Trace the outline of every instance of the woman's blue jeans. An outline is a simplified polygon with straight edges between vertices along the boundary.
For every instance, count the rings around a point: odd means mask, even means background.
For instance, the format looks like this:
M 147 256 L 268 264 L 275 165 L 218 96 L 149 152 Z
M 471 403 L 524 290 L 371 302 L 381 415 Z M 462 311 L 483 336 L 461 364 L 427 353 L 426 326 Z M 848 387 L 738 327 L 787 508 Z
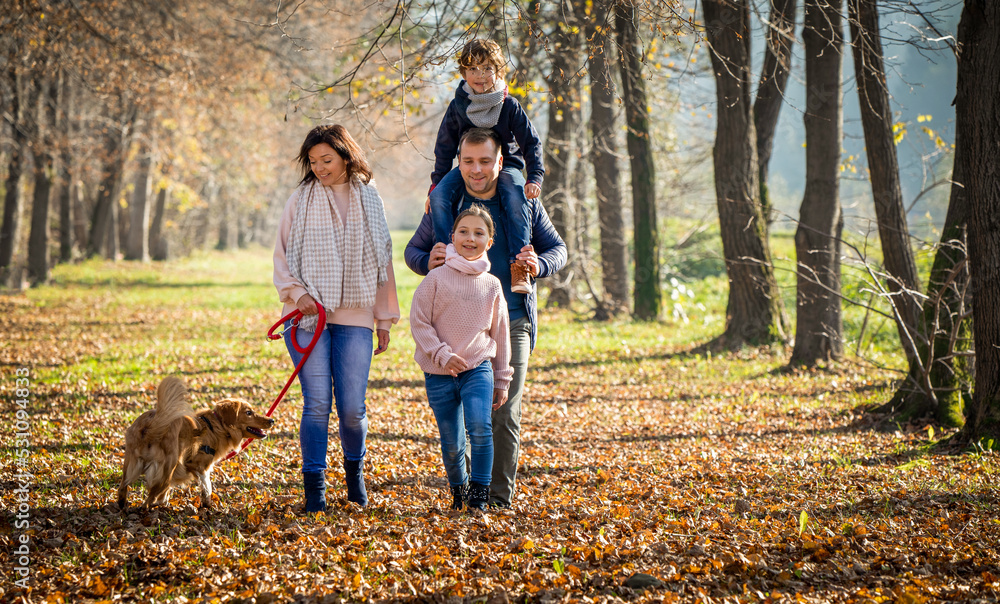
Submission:
M 510 264 L 516 260 L 516 256 L 524 246 L 530 244 L 531 222 L 530 210 L 524 190 L 526 182 L 521 171 L 511 168 L 504 168 L 499 175 L 497 187 L 500 194 L 501 205 L 504 209 L 507 217 L 507 239 Z M 458 167 L 454 168 L 441 179 L 430 194 L 431 217 L 437 242 L 451 243 L 451 231 L 457 214 L 455 210 L 461 200 L 465 190 L 465 184 Z
M 493 393 L 493 370 L 490 360 L 486 360 L 478 366 L 461 373 L 457 377 L 425 373 L 425 382 L 429 404 L 434 414 L 439 428 L 443 463 L 451 486 L 458 486 L 467 483 L 465 455 L 467 431 L 471 445 L 471 481 L 483 485 L 489 485 L 492 476 L 493 454 L 493 442 L 491 416 Z
M 326 471 L 329 419 L 334 399 L 339 420 L 339 434 L 345 460 L 360 461 L 365 457 L 368 422 L 365 403 L 369 372 L 373 354 L 372 328 L 328 324 L 298 376 L 303 395 L 303 408 L 300 429 L 303 473 Z M 291 345 L 291 329 L 286 321 L 284 336 L 286 345 L 294 365 L 298 364 L 303 356 Z M 297 329 L 296 336 L 299 346 L 305 348 L 315 334 Z

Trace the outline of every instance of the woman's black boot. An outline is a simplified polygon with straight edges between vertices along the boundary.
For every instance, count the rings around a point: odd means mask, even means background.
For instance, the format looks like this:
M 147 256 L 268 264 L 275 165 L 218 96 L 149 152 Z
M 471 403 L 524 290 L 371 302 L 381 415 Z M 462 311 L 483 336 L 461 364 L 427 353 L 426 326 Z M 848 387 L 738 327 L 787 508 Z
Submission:
M 345 479 L 347 490 L 347 500 L 363 506 L 367 506 L 368 500 L 365 483 L 363 475 L 363 460 L 353 461 L 344 458 Z
M 326 488 L 325 481 L 325 476 L 323 472 L 303 472 L 303 479 L 305 494 L 305 503 L 304 512 L 309 513 L 314 512 L 325 511 L 326 507 L 325 492 Z
M 451 510 L 461 510 L 468 498 L 469 488 L 467 483 L 462 485 L 452 486 L 450 487 L 453 498 L 453 502 L 451 506 Z
M 472 481 L 469 486 L 468 497 L 468 505 L 471 509 L 484 510 L 486 509 L 489 496 L 489 485 L 483 485 Z

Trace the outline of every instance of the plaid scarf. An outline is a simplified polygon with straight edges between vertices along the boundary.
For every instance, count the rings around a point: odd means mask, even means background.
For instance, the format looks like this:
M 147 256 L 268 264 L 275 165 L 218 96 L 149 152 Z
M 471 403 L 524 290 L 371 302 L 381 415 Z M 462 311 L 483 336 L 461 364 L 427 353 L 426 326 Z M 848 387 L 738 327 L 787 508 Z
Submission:
M 477 94 L 470 87 L 467 82 L 463 82 L 463 88 L 468 95 L 470 103 L 466 111 L 466 115 L 475 126 L 489 128 L 495 127 L 498 122 L 504 100 L 507 95 L 507 85 L 502 81 L 498 81 L 493 91 Z
M 331 189 L 313 180 L 300 186 L 287 249 L 287 259 L 291 275 L 303 284 L 309 294 L 330 313 L 336 308 L 368 308 L 374 305 L 377 288 L 387 281 L 389 263 L 391 259 L 391 241 L 381 198 L 374 186 L 352 181 L 350 189 L 350 199 L 346 224 L 341 218 Z M 298 326 L 309 333 L 315 330 L 319 318 L 314 315 L 301 318 Z

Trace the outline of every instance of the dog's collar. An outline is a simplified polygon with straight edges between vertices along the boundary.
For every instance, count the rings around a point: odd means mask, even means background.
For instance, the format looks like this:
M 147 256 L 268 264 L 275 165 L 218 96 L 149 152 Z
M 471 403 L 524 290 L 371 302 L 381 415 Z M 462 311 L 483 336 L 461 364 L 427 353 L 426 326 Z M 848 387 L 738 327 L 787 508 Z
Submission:
M 200 415 L 199 418 L 205 422 L 208 427 L 210 431 L 214 432 L 214 428 L 212 422 L 208 419 L 207 415 Z M 217 417 L 215 418 L 220 422 L 220 428 L 223 424 L 222 420 L 214 410 L 211 412 Z
M 214 432 L 214 429 L 211 422 L 208 419 L 206 415 L 200 415 L 199 418 L 200 419 L 205 422 L 209 430 Z
M 203 445 L 199 448 L 199 452 L 214 456 L 216 454 L 216 450 L 213 448 L 207 445 Z

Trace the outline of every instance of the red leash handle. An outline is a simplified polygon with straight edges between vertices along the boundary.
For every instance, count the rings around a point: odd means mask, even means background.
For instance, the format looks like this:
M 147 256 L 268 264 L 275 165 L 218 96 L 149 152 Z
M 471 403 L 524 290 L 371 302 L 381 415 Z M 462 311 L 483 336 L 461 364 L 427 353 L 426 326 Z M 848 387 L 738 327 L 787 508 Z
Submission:
M 326 311 L 322 305 L 317 304 L 318 314 L 318 322 L 311 341 L 305 348 L 301 348 L 297 342 L 296 332 L 299 320 L 304 316 L 300 310 L 296 310 L 283 317 L 268 330 L 267 335 L 268 340 L 277 340 L 282 338 L 284 332 L 275 335 L 274 331 L 290 319 L 290 336 L 293 348 L 303 355 L 287 382 L 265 415 L 269 418 L 292 384 L 317 343 L 325 327 L 326 321 Z M 239 448 L 229 453 L 225 460 L 233 458 L 245 449 L 255 438 L 251 437 L 245 440 Z

